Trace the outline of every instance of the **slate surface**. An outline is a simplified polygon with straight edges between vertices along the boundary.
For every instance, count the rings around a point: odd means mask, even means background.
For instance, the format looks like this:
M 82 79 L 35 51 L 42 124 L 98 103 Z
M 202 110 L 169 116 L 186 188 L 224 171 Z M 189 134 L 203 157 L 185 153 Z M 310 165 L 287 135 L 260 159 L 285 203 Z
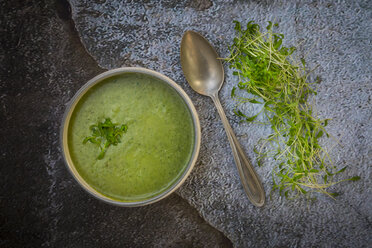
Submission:
M 173 1 L 169 0 L 155 1 L 96 1 L 70 0 L 74 21 L 84 46 L 101 67 L 108 69 L 124 66 L 142 66 L 159 71 L 172 78 L 190 95 L 199 113 L 202 129 L 202 148 L 196 168 L 178 193 L 196 208 L 209 223 L 223 232 L 231 239 L 236 247 L 365 247 L 372 242 L 372 184 L 371 173 L 372 143 L 371 139 L 372 47 L 372 1 L 353 1 L 250 1 Z M 316 72 L 323 80 L 314 99 L 318 115 L 324 118 L 332 118 L 327 131 L 340 140 L 340 145 L 335 147 L 330 154 L 338 168 L 349 166 L 343 177 L 358 175 L 363 178 L 358 182 L 339 184 L 332 189 L 341 193 L 336 202 L 321 195 L 312 205 L 304 199 L 290 201 L 280 198 L 276 192 L 263 208 L 255 208 L 248 201 L 240 184 L 231 153 L 222 125 L 210 100 L 193 92 L 183 77 L 179 61 L 179 46 L 183 31 L 190 29 L 200 32 L 210 40 L 222 57 L 228 56 L 228 47 L 234 34 L 232 20 L 246 21 L 253 20 L 264 26 L 270 19 L 280 23 L 279 31 L 284 32 L 286 45 L 299 45 L 298 56 L 306 56 L 310 67 L 319 66 Z M 254 164 L 256 158 L 252 150 L 257 140 L 271 132 L 268 128 L 239 123 L 232 113 L 234 103 L 229 97 L 231 89 L 238 81 L 225 66 L 226 82 L 219 95 L 233 128 Z M 266 193 L 270 192 L 272 163 L 256 169 L 264 182 Z M 324 144 L 327 149 L 332 149 L 334 142 L 325 139 Z
M 67 1 L 8 1 L 0 3 L 0 119 L 2 126 L 0 133 L 0 247 L 205 247 L 210 245 L 214 247 L 231 247 L 231 242 L 219 232 L 203 220 L 195 209 L 179 196 L 174 195 L 154 205 L 138 208 L 121 208 L 105 204 L 89 196 L 74 180 L 67 170 L 62 160 L 59 144 L 59 132 L 61 120 L 65 105 L 77 90 L 88 80 L 103 71 L 85 50 L 80 41 L 69 15 Z

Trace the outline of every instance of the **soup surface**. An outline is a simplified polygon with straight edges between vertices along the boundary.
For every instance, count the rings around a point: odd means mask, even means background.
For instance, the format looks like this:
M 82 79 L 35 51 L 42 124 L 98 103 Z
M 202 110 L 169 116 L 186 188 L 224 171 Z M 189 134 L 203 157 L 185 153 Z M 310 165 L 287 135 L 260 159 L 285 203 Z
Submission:
M 191 115 L 185 103 L 175 90 L 165 83 L 153 77 L 141 74 L 127 73 L 122 75 L 110 77 L 99 83 L 89 90 L 80 100 L 76 106 L 70 120 L 68 131 L 68 144 L 71 157 L 76 169 L 86 182 L 101 193 L 113 199 L 127 202 L 144 200 L 159 194 L 172 185 L 182 174 L 186 168 L 192 154 L 194 142 L 194 129 Z M 121 143 L 116 146 L 111 145 L 102 160 L 96 159 L 101 150 L 97 145 L 90 143 L 83 144 L 84 138 L 91 135 L 90 126 L 102 121 L 106 118 L 110 118 L 114 123 L 127 124 L 128 129 L 121 139 Z

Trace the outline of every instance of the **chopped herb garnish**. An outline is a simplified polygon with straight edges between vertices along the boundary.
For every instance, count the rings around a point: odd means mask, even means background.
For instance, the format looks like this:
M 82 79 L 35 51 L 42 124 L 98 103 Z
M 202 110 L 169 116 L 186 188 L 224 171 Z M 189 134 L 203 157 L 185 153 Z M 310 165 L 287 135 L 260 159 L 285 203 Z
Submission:
M 277 164 L 273 171 L 273 190 L 279 190 L 280 194 L 289 197 L 294 197 L 314 191 L 324 193 L 332 197 L 338 194 L 326 192 L 327 188 L 339 182 L 348 180 L 355 181 L 360 177 L 354 177 L 336 182 L 332 181 L 333 176 L 344 171 L 346 167 L 337 171 L 328 154 L 319 144 L 319 138 L 330 136 L 325 129 L 329 120 L 321 120 L 313 116 L 313 108 L 307 101 L 308 96 L 316 93 L 311 84 L 320 83 L 318 78 L 313 82 L 309 82 L 309 73 L 304 58 L 297 62 L 292 55 L 296 48 L 282 46 L 284 34 L 273 32 L 273 27 L 279 26 L 270 22 L 265 31 L 261 33 L 259 25 L 253 22 L 249 22 L 244 30 L 239 22 L 235 21 L 235 29 L 237 34 L 230 49 L 231 55 L 227 60 L 234 71 L 233 75 L 239 76 L 239 83 L 232 89 L 231 97 L 239 102 L 237 106 L 243 103 L 262 104 L 260 113 L 250 116 L 237 108 L 233 112 L 244 121 L 261 123 L 270 125 L 273 131 L 267 138 L 260 141 L 255 151 L 259 156 L 258 165 L 262 164 L 264 158 L 270 157 L 276 160 Z M 251 97 L 244 97 L 237 95 L 238 90 L 247 92 Z M 263 121 L 257 120 L 258 116 L 262 116 Z
M 89 127 L 92 132 L 92 136 L 87 137 L 83 140 L 83 144 L 86 144 L 88 141 L 93 144 L 97 145 L 100 149 L 100 153 L 97 158 L 99 160 L 103 158 L 109 146 L 112 145 L 116 146 L 117 144 L 121 142 L 120 138 L 121 138 L 123 134 L 127 132 L 127 125 L 125 124 L 120 125 L 116 123 L 112 123 L 111 118 L 106 118 L 104 122 L 98 122 L 98 124 L 92 125 Z

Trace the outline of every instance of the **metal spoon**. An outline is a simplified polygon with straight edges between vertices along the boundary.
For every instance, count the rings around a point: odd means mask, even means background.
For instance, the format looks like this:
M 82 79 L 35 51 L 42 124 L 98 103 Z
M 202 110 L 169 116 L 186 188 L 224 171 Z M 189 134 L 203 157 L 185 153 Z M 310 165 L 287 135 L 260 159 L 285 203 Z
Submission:
M 224 70 L 221 62 L 218 58 L 217 54 L 209 42 L 201 35 L 193 31 L 186 31 L 181 42 L 181 63 L 182 69 L 187 80 L 190 85 L 197 93 L 211 97 L 217 109 L 220 116 L 233 152 L 234 159 L 245 191 L 250 201 L 256 206 L 260 207 L 264 205 L 265 201 L 265 193 L 261 182 L 251 164 L 247 158 L 228 121 L 225 114 L 218 97 L 218 93 L 224 81 Z

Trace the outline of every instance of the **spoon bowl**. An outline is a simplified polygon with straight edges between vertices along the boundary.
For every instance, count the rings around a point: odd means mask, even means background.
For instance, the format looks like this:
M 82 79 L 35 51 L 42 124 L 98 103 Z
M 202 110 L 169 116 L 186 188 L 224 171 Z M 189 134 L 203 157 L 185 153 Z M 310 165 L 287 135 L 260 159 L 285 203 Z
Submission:
M 181 42 L 181 65 L 185 76 L 191 87 L 198 93 L 203 95 L 210 96 L 219 91 L 224 81 L 224 72 L 222 64 L 218 57 L 218 55 L 213 48 L 205 38 L 197 33 L 189 30 L 185 32 Z
M 243 187 L 249 200 L 256 206 L 260 207 L 264 205 L 265 201 L 265 193 L 261 182 L 246 155 L 235 135 L 227 119 L 218 97 L 218 93 L 224 81 L 224 70 L 218 55 L 210 43 L 202 36 L 196 32 L 192 31 L 186 31 L 181 42 L 181 67 L 188 82 L 193 89 L 200 94 L 211 97 L 221 118 L 223 124 L 232 149 L 233 155 Z

